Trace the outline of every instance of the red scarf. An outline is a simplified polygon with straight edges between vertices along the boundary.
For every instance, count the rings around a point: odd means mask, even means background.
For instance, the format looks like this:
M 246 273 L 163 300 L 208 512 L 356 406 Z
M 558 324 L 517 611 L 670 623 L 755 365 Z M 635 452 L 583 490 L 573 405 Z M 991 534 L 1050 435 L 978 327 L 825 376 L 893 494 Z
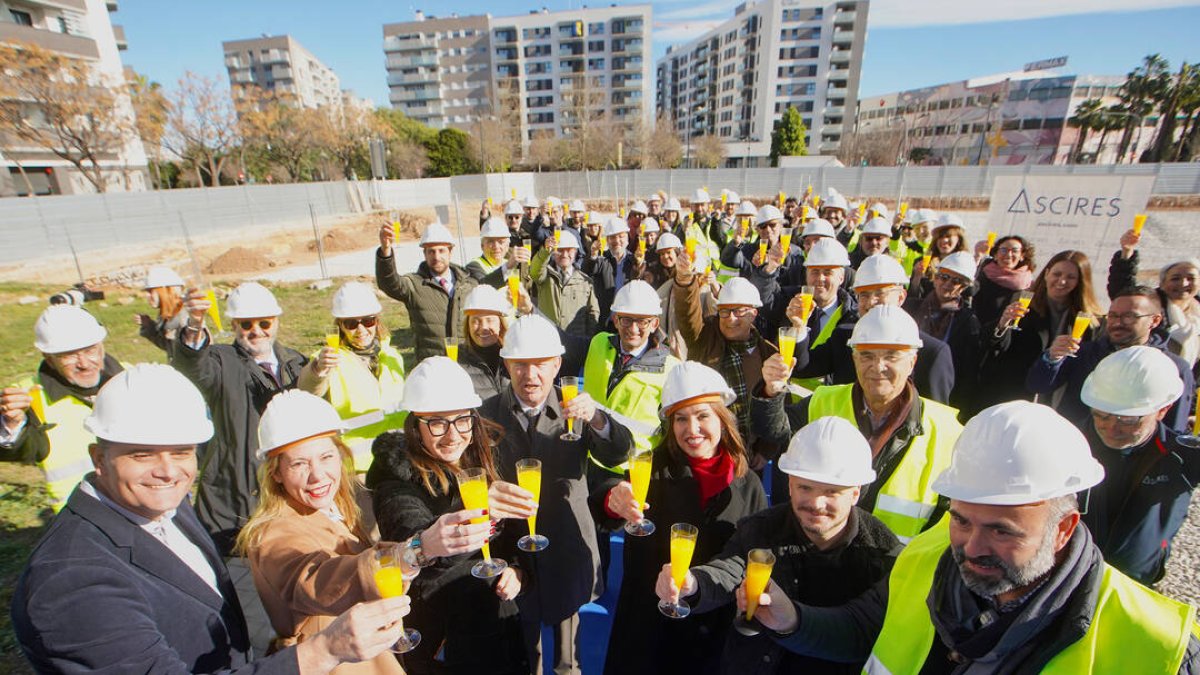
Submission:
M 730 486 L 734 478 L 734 463 L 730 455 L 722 446 L 718 446 L 717 452 L 710 458 L 699 458 L 687 457 L 693 476 L 697 483 L 700 495 L 701 507 L 706 508 L 710 500 Z

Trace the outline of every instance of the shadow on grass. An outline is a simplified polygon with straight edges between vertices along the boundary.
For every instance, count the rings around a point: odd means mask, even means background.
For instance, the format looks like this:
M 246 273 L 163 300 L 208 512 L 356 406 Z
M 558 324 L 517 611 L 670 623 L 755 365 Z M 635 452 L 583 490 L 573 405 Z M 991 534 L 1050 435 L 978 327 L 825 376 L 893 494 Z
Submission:
M 13 589 L 30 554 L 54 514 L 48 506 L 45 492 L 41 485 L 40 474 L 34 467 L 6 465 L 0 471 L 0 673 L 33 673 L 23 656 L 11 626 L 9 610 Z

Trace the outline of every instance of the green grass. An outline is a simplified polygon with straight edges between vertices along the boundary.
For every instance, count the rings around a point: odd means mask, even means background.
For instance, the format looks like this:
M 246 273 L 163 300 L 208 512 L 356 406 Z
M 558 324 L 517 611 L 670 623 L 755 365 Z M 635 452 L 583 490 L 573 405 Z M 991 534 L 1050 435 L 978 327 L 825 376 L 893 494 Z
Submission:
M 45 494 L 41 487 L 41 473 L 34 467 L 0 462 L 0 673 L 31 673 L 21 654 L 11 629 L 8 611 L 12 589 L 30 552 L 49 521 L 50 515 Z M 33 347 L 33 326 L 45 306 L 44 301 L 26 305 L 17 304 L 20 297 L 30 295 L 46 298 L 62 287 L 0 282 L 0 386 L 9 386 L 32 374 L 38 367 L 42 355 Z M 283 309 L 279 342 L 307 354 L 317 350 L 333 327 L 330 311 L 332 296 L 339 284 L 330 288 L 310 291 L 305 284 L 287 284 L 272 287 Z M 165 362 L 165 354 L 138 335 L 133 319 L 136 313 L 154 314 L 140 293 L 133 290 L 109 293 L 105 301 L 89 303 L 86 307 L 105 325 L 109 334 L 105 342 L 107 352 L 124 363 Z M 392 340 L 408 358 L 412 356 L 412 341 L 403 305 L 384 299 L 384 324 L 396 331 Z

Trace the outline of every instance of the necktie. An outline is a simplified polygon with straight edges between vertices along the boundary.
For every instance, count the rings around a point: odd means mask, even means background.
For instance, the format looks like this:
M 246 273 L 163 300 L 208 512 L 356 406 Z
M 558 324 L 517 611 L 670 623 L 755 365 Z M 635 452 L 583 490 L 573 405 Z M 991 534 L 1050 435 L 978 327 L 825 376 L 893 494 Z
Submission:
M 269 362 L 260 362 L 258 365 L 268 377 L 277 387 L 281 385 L 275 371 L 274 366 Z

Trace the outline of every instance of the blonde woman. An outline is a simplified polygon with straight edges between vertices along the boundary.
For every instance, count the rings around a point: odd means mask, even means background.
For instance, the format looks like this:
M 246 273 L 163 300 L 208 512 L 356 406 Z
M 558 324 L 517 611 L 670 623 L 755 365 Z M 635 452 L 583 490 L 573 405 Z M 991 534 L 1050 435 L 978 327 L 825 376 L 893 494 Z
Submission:
M 238 536 L 236 551 L 248 558 L 256 587 L 277 636 L 276 648 L 303 642 L 331 623 L 340 614 L 360 602 L 380 598 L 374 583 L 375 550 L 370 534 L 372 527 L 359 508 L 360 491 L 351 467 L 349 449 L 338 436 L 341 420 L 328 402 L 300 390 L 290 390 L 276 395 L 266 408 L 259 425 L 259 505 Z M 368 662 L 338 666 L 333 672 L 339 675 L 400 674 L 404 672 L 394 654 L 386 651 Z
M 157 310 L 157 317 L 152 317 L 146 314 L 136 314 L 133 319 L 140 328 L 139 334 L 156 346 L 169 354 L 179 329 L 183 327 L 187 320 L 187 314 L 182 311 L 184 299 L 183 294 L 185 282 L 177 273 L 167 267 L 153 267 L 148 270 L 144 291 L 151 307 Z

